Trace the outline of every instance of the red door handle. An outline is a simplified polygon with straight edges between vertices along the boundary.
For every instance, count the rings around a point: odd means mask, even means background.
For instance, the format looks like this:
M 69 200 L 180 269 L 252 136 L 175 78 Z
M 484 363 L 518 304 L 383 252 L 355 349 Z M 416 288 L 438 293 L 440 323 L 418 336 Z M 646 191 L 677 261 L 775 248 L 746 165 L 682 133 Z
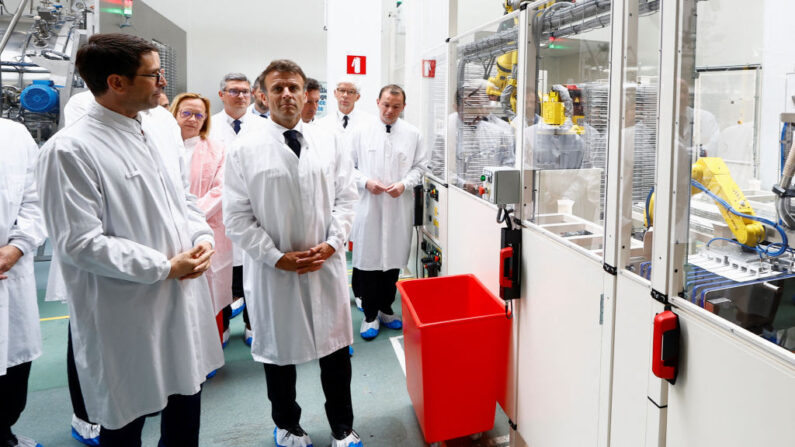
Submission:
M 654 319 L 653 339 L 652 370 L 656 377 L 668 380 L 672 384 L 674 383 L 677 375 L 679 356 L 679 338 L 680 332 L 679 327 L 678 316 L 671 311 L 668 310 L 656 315 Z
M 500 287 L 509 288 L 513 287 L 513 280 L 512 282 L 513 273 L 511 269 L 511 264 L 508 260 L 512 259 L 514 253 L 513 251 L 513 247 L 505 247 L 500 250 Z

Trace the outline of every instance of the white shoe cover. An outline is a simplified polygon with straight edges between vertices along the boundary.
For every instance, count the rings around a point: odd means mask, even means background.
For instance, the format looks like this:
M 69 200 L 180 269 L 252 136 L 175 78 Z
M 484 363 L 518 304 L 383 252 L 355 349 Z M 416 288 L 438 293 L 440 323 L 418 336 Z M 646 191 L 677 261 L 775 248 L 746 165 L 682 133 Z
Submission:
M 351 431 L 344 439 L 340 440 L 336 439 L 332 434 L 331 438 L 331 447 L 363 447 L 363 443 L 358 435 L 355 431 Z
M 99 424 L 92 424 L 86 421 L 85 421 L 73 414 L 72 419 L 71 426 L 79 435 L 85 439 L 90 439 L 99 438 L 100 431 L 101 427 Z
M 363 318 L 360 330 L 360 334 L 363 339 L 368 340 L 375 338 L 378 334 L 380 329 L 380 323 L 378 317 L 372 322 L 368 322 Z
M 16 435 L 17 439 L 17 447 L 41 447 L 41 444 L 39 444 L 35 441 L 32 439 L 28 438 L 24 436 Z
M 274 437 L 277 447 L 313 447 L 312 441 L 307 433 L 303 432 L 303 435 L 299 436 L 296 435 L 287 430 L 276 427 L 274 430 Z

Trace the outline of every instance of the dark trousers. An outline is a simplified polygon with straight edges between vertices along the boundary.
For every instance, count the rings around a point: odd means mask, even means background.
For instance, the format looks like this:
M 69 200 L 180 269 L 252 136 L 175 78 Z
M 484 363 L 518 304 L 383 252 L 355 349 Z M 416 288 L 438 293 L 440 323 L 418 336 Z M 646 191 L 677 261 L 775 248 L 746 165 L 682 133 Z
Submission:
M 169 396 L 166 407 L 161 411 L 161 436 L 157 447 L 194 447 L 199 445 L 199 437 L 201 402 L 201 391 L 191 396 L 175 395 Z M 100 433 L 100 447 L 141 447 L 141 435 L 144 425 L 147 416 L 142 416 L 120 429 L 112 430 L 102 427 Z
M 243 267 L 242 266 L 233 266 L 232 295 L 235 298 L 244 298 L 243 279 Z M 223 324 L 224 330 L 228 329 L 232 310 L 231 311 L 231 306 L 227 306 L 222 309 L 223 315 Z M 243 317 L 246 327 L 250 327 L 250 323 L 247 306 L 243 311 Z
M 360 270 L 354 267 L 352 270 L 351 282 L 351 286 L 353 293 L 355 297 L 361 298 L 361 291 L 360 280 L 361 282 L 360 274 Z
M 31 368 L 31 362 L 27 362 L 6 369 L 6 374 L 0 377 L 0 443 L 4 445 L 16 443 L 16 439 L 12 433 L 11 428 L 19 418 L 26 405 L 28 385 L 28 380 Z
M 75 364 L 70 325 L 68 325 L 67 368 L 67 373 L 69 392 L 74 414 L 83 421 L 91 423 L 86 410 L 83 396 L 77 373 Z
M 348 347 L 344 347 L 327 356 L 319 359 L 322 387 L 326 400 L 325 407 L 326 413 L 332 432 L 339 434 L 352 429 L 353 417 L 350 388 L 351 380 L 351 365 Z M 284 429 L 290 429 L 300 424 L 301 408 L 296 401 L 296 365 L 286 365 L 282 366 L 264 363 L 268 396 L 272 406 L 272 417 L 277 427 Z
M 393 314 L 391 307 L 395 300 L 396 290 L 396 283 L 399 277 L 399 269 L 393 269 L 385 271 L 375 271 L 359 270 L 359 278 L 362 295 L 362 305 L 366 321 L 371 322 L 377 318 L 379 311 L 385 314 L 389 315 Z

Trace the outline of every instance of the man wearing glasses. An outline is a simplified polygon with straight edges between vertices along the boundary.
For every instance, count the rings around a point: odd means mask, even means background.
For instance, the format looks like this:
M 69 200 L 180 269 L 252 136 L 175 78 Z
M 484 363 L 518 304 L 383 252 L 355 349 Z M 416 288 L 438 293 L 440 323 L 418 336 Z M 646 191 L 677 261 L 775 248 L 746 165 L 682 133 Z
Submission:
M 156 47 L 141 38 L 123 34 L 96 34 L 77 53 L 76 66 L 95 98 L 84 116 L 52 137 L 41 150 L 36 171 L 44 219 L 61 268 L 69 306 L 74 359 L 89 419 L 101 425 L 100 446 L 139 445 L 146 415 L 162 411 L 160 445 L 198 446 L 201 386 L 207 374 L 223 365 L 208 285 L 201 276 L 210 267 L 214 236 L 195 200 L 186 190 L 182 168 L 183 149 L 156 120 L 143 119 L 141 111 L 158 107 L 159 95 L 165 83 Z
M 251 99 L 251 85 L 247 77 L 241 73 L 229 73 L 221 79 L 219 94 L 224 106 L 223 110 L 213 115 L 211 119 L 210 139 L 223 143 L 227 150 L 237 138 L 250 132 L 262 126 L 264 120 L 253 113 L 247 113 Z M 237 315 L 242 311 L 245 324 L 244 342 L 250 346 L 253 339 L 248 313 L 245 309 L 244 293 L 242 280 L 243 276 L 242 268 L 243 262 L 242 252 L 237 245 L 233 245 L 233 277 L 232 292 L 234 299 L 233 304 L 223 309 L 223 319 L 224 331 L 222 344 L 225 346 L 229 339 L 229 319 Z
M 360 90 L 354 79 L 350 77 L 346 77 L 339 81 L 334 92 L 338 107 L 337 111 L 330 113 L 318 121 L 318 124 L 339 134 L 348 134 L 365 123 L 373 119 L 370 115 L 355 109 L 355 105 L 360 97 Z
M 355 110 L 355 105 L 360 97 L 360 90 L 354 78 L 347 76 L 338 81 L 334 93 L 338 107 L 337 111 L 331 112 L 318 120 L 318 124 L 342 136 L 342 142 L 348 152 L 350 151 L 350 139 L 355 130 L 362 127 L 371 122 L 375 121 L 375 118 L 368 114 L 359 110 Z M 359 282 L 359 270 L 354 268 L 351 280 L 351 284 L 357 308 L 362 309 L 361 292 Z

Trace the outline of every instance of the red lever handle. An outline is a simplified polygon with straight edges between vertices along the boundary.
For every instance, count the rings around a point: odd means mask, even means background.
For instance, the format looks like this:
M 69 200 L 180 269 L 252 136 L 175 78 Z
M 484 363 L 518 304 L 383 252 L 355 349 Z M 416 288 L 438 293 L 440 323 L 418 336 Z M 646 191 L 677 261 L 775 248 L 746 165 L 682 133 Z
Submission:
M 505 262 L 513 257 L 513 247 L 505 247 L 500 250 L 500 287 L 509 288 L 513 287 L 512 278 L 512 272 L 510 267 L 510 263 Z
M 678 316 L 671 311 L 665 311 L 656 315 L 654 319 L 653 340 L 652 371 L 657 377 L 671 381 L 676 379 L 679 353 L 679 331 Z

